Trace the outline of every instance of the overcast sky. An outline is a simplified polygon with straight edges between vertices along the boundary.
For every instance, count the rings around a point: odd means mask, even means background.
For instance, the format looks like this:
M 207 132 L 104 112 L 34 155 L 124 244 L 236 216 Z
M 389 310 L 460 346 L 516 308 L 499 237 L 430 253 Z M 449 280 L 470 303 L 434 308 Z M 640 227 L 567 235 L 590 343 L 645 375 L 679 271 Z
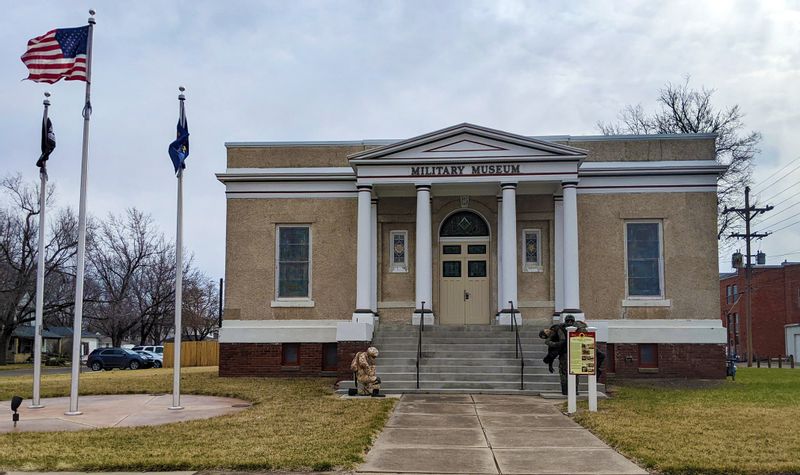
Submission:
M 575 2 L 459 1 L 267 2 L 205 1 L 53 2 L 4 0 L 0 42 L 0 150 L 3 175 L 17 172 L 36 180 L 43 91 L 52 92 L 51 116 L 59 145 L 49 163 L 50 179 L 58 185 L 58 203 L 77 209 L 84 83 L 63 81 L 51 86 L 22 80 L 28 73 L 19 58 L 28 40 L 53 28 L 84 26 L 89 7 L 97 9 L 94 50 L 88 208 L 97 217 L 135 206 L 151 214 L 166 235 L 175 236 L 175 180 L 166 150 L 175 133 L 178 85 L 185 85 L 192 148 L 185 177 L 185 241 L 200 267 L 213 277 L 224 275 L 225 188 L 213 176 L 225 168 L 225 141 L 341 140 L 409 137 L 465 121 L 526 135 L 597 134 L 596 121 L 613 121 L 624 104 L 640 104 L 652 111 L 659 87 L 691 74 L 693 85 L 716 88 L 715 103 L 719 108 L 739 104 L 745 113 L 745 128 L 763 133 L 762 152 L 755 161 L 754 190 L 765 198 L 786 189 L 771 202 L 786 200 L 773 213 L 774 229 L 800 221 L 800 168 L 800 143 L 800 2 Z M 771 263 L 800 258 L 800 224 L 794 224 L 760 243 Z

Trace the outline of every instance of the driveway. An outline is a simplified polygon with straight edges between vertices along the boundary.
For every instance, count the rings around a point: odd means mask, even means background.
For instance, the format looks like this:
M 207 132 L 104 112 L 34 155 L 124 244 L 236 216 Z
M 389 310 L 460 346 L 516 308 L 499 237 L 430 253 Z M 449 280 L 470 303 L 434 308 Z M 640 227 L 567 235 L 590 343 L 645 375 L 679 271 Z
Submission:
M 536 396 L 467 395 L 440 395 L 406 394 L 401 400 L 362 466 L 357 470 L 362 473 L 446 473 L 503 474 L 647 474 L 647 472 L 628 460 L 585 429 L 560 412 L 556 404 Z
M 33 376 L 33 370 L 32 366 L 30 368 L 7 370 L 0 370 L 0 378 L 4 377 L 21 376 Z M 70 367 L 52 367 L 42 366 L 42 375 L 55 374 L 63 374 L 72 372 Z M 82 373 L 88 370 L 87 369 L 84 365 L 81 369 Z

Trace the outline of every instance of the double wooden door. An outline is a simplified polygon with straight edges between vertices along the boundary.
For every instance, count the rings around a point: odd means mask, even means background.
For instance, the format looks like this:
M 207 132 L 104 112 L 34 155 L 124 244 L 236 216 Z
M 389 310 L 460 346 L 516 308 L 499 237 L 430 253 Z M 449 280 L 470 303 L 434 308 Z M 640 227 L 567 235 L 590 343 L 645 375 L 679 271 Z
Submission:
M 489 254 L 489 241 L 466 240 L 442 242 L 439 245 L 439 251 L 440 323 L 444 325 L 485 325 L 490 323 L 490 303 Z

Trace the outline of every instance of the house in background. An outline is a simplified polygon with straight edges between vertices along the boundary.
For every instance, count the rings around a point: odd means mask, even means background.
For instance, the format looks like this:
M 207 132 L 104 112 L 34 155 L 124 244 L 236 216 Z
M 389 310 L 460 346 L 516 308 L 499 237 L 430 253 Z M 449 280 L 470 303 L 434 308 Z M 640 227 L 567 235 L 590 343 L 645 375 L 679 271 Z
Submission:
M 793 355 L 796 361 L 800 356 L 800 262 L 785 262 L 779 265 L 761 265 L 752 267 L 752 335 L 754 356 L 772 357 Z M 746 357 L 747 350 L 746 299 L 745 269 L 740 269 L 735 273 L 720 274 L 720 298 L 722 323 L 726 327 L 729 356 Z
M 7 354 L 7 360 L 16 363 L 24 363 L 31 357 L 33 353 L 35 329 L 34 325 L 20 325 L 12 333 L 8 348 L 6 348 Z M 48 354 L 57 353 L 61 340 L 61 336 L 46 329 L 42 330 L 42 354 Z
M 53 333 L 61 336 L 60 346 L 57 352 L 62 355 L 71 355 L 73 342 L 73 328 L 69 327 L 49 327 L 48 330 Z M 83 330 L 81 337 L 81 356 L 85 357 L 95 349 L 101 346 L 102 335 Z

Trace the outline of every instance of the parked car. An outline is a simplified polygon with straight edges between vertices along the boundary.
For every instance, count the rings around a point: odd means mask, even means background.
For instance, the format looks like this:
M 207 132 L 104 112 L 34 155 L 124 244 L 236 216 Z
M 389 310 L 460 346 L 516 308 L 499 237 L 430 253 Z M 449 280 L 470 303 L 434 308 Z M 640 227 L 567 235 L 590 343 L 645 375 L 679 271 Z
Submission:
M 159 368 L 163 367 L 163 354 L 159 354 L 152 352 L 144 350 L 138 350 L 136 351 L 146 359 L 150 359 L 152 367 Z
M 87 364 L 93 371 L 108 370 L 115 368 L 123 369 L 127 368 L 133 370 L 142 368 L 147 366 L 148 362 L 139 354 L 131 350 L 120 348 L 104 348 L 95 350 L 88 355 Z M 150 365 L 153 365 L 151 360 Z
M 148 351 L 159 355 L 163 355 L 164 347 L 160 345 L 148 345 L 150 346 L 142 345 L 132 347 L 132 351 Z

